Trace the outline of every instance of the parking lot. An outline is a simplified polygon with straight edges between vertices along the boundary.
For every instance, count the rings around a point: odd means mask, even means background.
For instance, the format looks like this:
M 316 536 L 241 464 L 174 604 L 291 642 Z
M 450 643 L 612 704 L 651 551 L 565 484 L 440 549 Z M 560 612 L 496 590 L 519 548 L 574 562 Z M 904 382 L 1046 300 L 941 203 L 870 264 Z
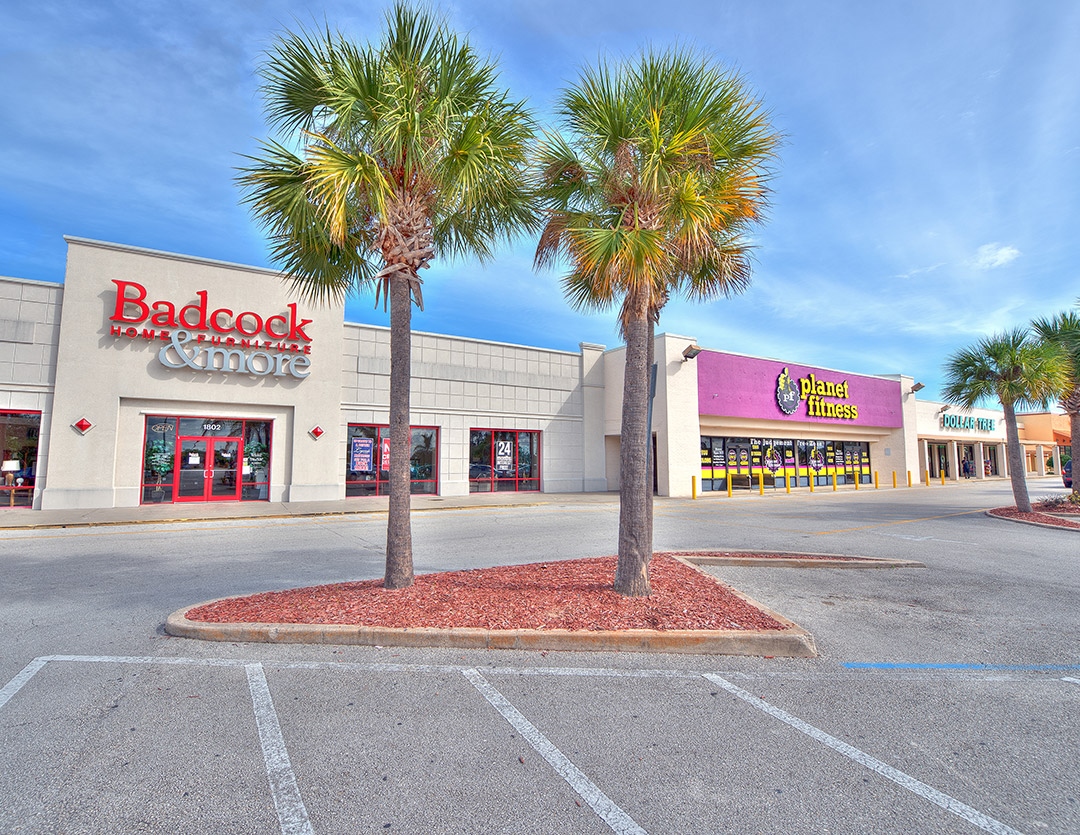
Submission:
M 384 517 L 231 521 L 0 533 L 5 569 L 0 599 L 0 832 L 446 832 L 567 833 L 812 832 L 1080 832 L 1080 718 L 1080 618 L 1076 611 L 1080 533 L 1020 526 L 986 518 L 981 509 L 1007 503 L 1006 484 L 812 497 L 657 502 L 656 549 L 746 547 L 914 558 L 927 568 L 886 570 L 715 568 L 710 571 L 812 631 L 822 656 L 811 660 L 644 655 L 211 644 L 166 637 L 159 629 L 167 613 L 215 596 L 380 575 Z M 531 507 L 457 509 L 415 514 L 418 571 L 611 553 L 618 505 L 567 501 Z

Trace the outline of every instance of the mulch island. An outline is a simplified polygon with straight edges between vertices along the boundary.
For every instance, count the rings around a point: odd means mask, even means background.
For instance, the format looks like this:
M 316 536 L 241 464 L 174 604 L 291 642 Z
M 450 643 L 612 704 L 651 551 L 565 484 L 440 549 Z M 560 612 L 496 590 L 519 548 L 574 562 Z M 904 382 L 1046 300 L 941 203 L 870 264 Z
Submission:
M 617 558 L 604 557 L 417 575 L 411 588 L 388 591 L 379 580 L 340 583 L 219 600 L 185 612 L 189 621 L 215 623 L 326 624 L 400 628 L 453 628 L 611 631 L 616 630 L 785 630 L 790 628 L 748 602 L 723 583 L 668 554 L 657 553 L 650 563 L 652 594 L 644 598 L 626 598 L 611 590 Z
M 1063 497 L 1061 498 L 1032 503 L 1033 511 L 1029 513 L 1019 511 L 1015 506 L 996 508 L 989 511 L 990 515 L 1004 518 L 1037 523 L 1057 527 L 1080 529 L 1080 505 L 1073 504 Z M 1076 519 L 1068 518 L 1059 518 L 1063 516 L 1072 516 Z

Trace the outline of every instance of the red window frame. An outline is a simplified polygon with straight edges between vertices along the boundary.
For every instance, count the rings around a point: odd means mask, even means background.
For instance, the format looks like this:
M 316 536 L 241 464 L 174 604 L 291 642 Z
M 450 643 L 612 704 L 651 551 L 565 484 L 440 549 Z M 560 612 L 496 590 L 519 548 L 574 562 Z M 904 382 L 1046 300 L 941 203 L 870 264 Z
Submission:
M 469 492 L 540 492 L 542 460 L 542 432 L 537 430 L 503 429 L 483 427 L 472 427 L 470 431 L 469 472 Z M 498 451 L 497 446 L 499 442 L 498 435 L 513 435 L 513 445 L 514 467 L 512 475 L 508 475 L 498 467 Z M 522 435 L 532 436 L 534 448 L 534 466 L 530 466 L 526 474 L 522 475 L 521 446 L 520 439 Z M 473 441 L 474 433 L 491 433 L 491 442 L 488 449 L 487 460 L 474 460 Z
M 345 454 L 345 474 L 346 498 L 358 498 L 389 495 L 388 470 L 382 469 L 382 453 L 384 441 L 389 442 L 389 424 L 349 423 L 347 427 L 347 440 Z M 430 464 L 416 464 L 412 462 L 414 450 L 410 450 L 411 477 L 410 482 L 410 493 L 414 495 L 439 495 L 439 460 L 440 438 L 439 427 L 426 425 L 410 425 L 410 433 L 423 432 L 431 432 L 434 438 Z M 374 431 L 373 466 L 377 464 L 373 471 L 355 471 L 351 469 L 353 429 Z M 361 472 L 373 472 L 374 478 L 358 478 L 355 474 Z
M 156 413 L 145 415 L 143 434 L 143 450 L 140 478 L 140 504 L 167 504 L 190 502 L 269 501 L 270 469 L 270 454 L 274 421 L 261 419 L 229 418 L 219 416 L 165 415 Z M 207 451 L 211 450 L 217 442 L 236 442 L 237 463 L 234 472 L 239 476 L 235 483 L 235 490 L 214 493 L 208 484 L 202 496 L 181 497 L 179 493 L 181 468 L 179 460 L 184 440 L 207 441 Z M 152 453 L 149 448 L 152 428 L 150 419 L 173 423 L 171 431 L 163 430 L 156 433 L 163 436 L 152 440 L 160 443 L 166 436 L 172 442 L 157 454 L 171 464 L 171 477 L 167 482 L 160 476 L 153 481 L 150 463 Z M 182 433 L 180 421 L 193 421 L 208 423 L 218 421 L 241 424 L 239 435 L 198 434 Z M 248 437 L 249 424 L 266 424 L 265 444 L 256 440 L 253 444 Z M 256 454 L 256 448 L 264 466 L 255 468 L 249 473 L 244 472 L 245 460 Z M 247 480 L 244 476 L 261 474 L 263 478 Z
M 0 439 L 5 445 L 2 450 L 3 460 L 19 460 L 21 466 L 20 470 L 0 474 L 0 508 L 28 508 L 33 506 L 33 496 L 36 482 L 42 411 L 30 409 L 0 409 L 0 421 L 6 425 L 5 416 L 13 415 L 37 417 L 37 438 L 32 438 L 28 435 L 27 440 L 38 441 L 33 446 L 33 460 L 27 462 L 25 453 L 28 448 L 16 449 L 7 447 L 7 432 Z M 18 483 L 21 478 L 22 484 Z

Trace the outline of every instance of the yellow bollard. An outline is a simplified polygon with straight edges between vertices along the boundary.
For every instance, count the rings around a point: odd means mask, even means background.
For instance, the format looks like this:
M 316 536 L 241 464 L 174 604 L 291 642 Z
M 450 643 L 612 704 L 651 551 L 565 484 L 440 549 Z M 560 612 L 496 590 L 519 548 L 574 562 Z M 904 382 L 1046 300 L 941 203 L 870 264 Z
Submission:
M 727 495 L 730 499 L 732 496 L 732 480 L 730 474 L 729 474 L 726 480 L 727 484 Z
M 697 476 L 692 476 L 692 499 L 696 500 L 697 494 Z
M 909 469 L 907 472 L 907 485 L 909 488 L 912 487 L 912 473 Z
M 929 470 L 928 468 L 925 472 L 925 484 L 928 488 L 930 484 L 930 475 Z
M 875 490 L 879 489 L 879 475 L 878 471 L 874 471 L 874 484 Z
M 813 493 L 815 489 L 815 481 L 816 475 L 812 472 L 811 472 L 808 479 L 809 487 L 811 493 Z
M 897 481 L 896 472 L 894 469 L 892 472 L 892 485 L 893 489 L 896 489 L 897 485 Z
M 759 485 L 759 495 L 764 495 L 763 473 L 759 471 L 758 475 Z
M 861 472 L 857 472 L 854 476 L 854 485 L 856 491 L 860 489 L 861 476 Z
M 945 472 L 943 468 L 940 474 L 941 485 L 945 487 Z
M 789 475 L 785 475 L 785 481 L 786 493 L 789 494 L 791 493 L 791 485 L 790 483 L 791 479 Z
M 833 492 L 837 491 L 837 474 L 834 472 L 832 475 L 832 480 Z

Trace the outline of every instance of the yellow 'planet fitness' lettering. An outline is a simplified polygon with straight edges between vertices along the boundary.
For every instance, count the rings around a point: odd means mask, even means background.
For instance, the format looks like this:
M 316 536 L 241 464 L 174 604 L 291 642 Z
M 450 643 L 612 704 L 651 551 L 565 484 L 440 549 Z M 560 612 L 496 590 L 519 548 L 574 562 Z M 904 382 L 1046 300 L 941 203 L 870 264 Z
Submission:
M 849 396 L 848 382 L 836 383 L 828 381 L 818 380 L 813 373 L 808 377 L 799 379 L 800 399 L 807 402 L 807 416 L 852 420 L 856 420 L 859 414 L 857 404 L 837 403 L 824 400 L 825 397 L 846 400 Z

